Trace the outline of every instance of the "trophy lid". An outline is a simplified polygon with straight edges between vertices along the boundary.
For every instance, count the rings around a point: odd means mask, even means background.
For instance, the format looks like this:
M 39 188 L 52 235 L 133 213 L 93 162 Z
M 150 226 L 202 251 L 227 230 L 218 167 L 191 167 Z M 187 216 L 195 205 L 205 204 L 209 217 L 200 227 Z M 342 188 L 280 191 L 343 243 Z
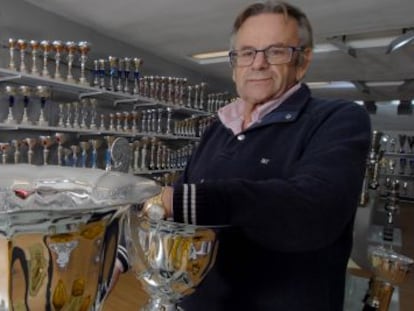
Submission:
M 69 210 L 88 210 L 111 206 L 140 203 L 160 192 L 160 187 L 152 180 L 119 172 L 93 169 L 53 166 L 35 166 L 27 164 L 2 165 L 0 180 L 0 215 L 11 212 L 33 210 L 54 210 L 58 211 Z

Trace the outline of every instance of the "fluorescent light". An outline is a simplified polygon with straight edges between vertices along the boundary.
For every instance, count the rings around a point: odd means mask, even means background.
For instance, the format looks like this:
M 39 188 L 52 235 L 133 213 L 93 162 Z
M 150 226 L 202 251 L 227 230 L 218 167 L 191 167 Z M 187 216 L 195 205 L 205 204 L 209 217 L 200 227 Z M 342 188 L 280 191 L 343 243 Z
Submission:
M 201 53 L 193 54 L 191 57 L 195 59 L 204 59 L 215 58 L 228 57 L 228 53 L 230 53 L 226 50 L 227 51 L 217 51 Z
M 333 81 L 331 82 L 311 82 L 305 83 L 312 89 L 332 88 L 355 88 L 355 85 L 352 83 L 348 81 Z

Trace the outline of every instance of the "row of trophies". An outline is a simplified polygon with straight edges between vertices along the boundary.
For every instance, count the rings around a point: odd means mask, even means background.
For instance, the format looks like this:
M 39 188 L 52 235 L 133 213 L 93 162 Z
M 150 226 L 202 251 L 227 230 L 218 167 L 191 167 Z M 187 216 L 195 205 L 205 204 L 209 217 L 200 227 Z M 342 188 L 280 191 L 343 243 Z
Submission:
M 74 42 L 76 41 L 70 41 L 64 42 L 60 40 L 56 40 L 52 41 L 44 40 L 41 41 L 9 38 L 8 42 L 9 54 L 9 69 L 13 70 L 17 70 L 23 73 L 42 76 L 46 78 L 52 78 L 63 81 L 64 80 L 70 83 L 75 83 L 76 81 L 73 75 L 72 70 L 75 60 L 75 56 L 79 54 L 80 64 L 80 72 L 79 83 L 83 85 L 89 85 L 85 71 L 86 67 L 87 55 L 90 51 L 91 44 L 86 41 Z M 67 74 L 65 78 L 61 75 L 61 64 L 64 54 L 67 54 Z M 48 67 L 48 60 L 52 53 L 54 53 L 54 57 L 55 67 L 53 77 L 50 73 Z M 42 58 L 43 62 L 41 71 L 38 67 L 38 57 Z M 19 51 L 19 63 L 17 64 L 15 54 L 15 50 Z M 31 63 L 26 59 L 26 53 L 30 53 L 30 59 Z
M 189 118 L 178 120 L 173 120 L 173 110 L 171 107 L 154 109 L 147 109 L 109 113 L 107 112 L 98 113 L 98 101 L 94 98 L 84 98 L 78 102 L 62 103 L 58 104 L 58 111 L 54 111 L 51 107 L 46 107 L 46 103 L 50 96 L 50 88 L 46 86 L 31 87 L 23 85 L 18 87 L 6 85 L 3 92 L 6 95 L 2 101 L 7 101 L 0 110 L 0 122 L 8 125 L 17 124 L 37 126 L 53 126 L 61 128 L 116 132 L 122 132 L 134 134 L 139 133 L 148 133 L 196 137 L 201 135 L 214 118 L 213 116 L 200 116 L 194 115 Z
M 126 164 L 129 172 L 136 174 L 157 170 L 179 170 L 185 167 L 187 160 L 196 146 L 192 142 L 177 149 L 172 149 L 159 140 L 154 137 L 145 137 L 128 143 L 127 150 L 115 148 L 125 148 L 113 144 L 115 136 L 106 136 L 102 139 L 91 139 L 87 141 L 74 142 L 71 136 L 64 133 L 57 133 L 53 136 L 28 137 L 23 139 L 15 139 L 8 142 L 0 142 L 0 158 L 2 164 L 12 164 L 24 163 L 42 165 L 53 165 L 88 168 L 101 168 L 107 170 L 111 170 L 114 160 L 112 155 L 121 153 L 128 163 Z
M 414 157 L 406 157 L 402 156 L 398 158 L 389 158 L 383 157 L 380 164 L 381 166 L 381 173 L 385 175 L 400 175 L 413 176 L 414 178 Z
M 382 138 L 382 148 L 386 154 L 388 152 L 393 153 L 407 153 L 414 154 L 414 135 L 409 135 L 400 133 L 395 136 L 387 135 L 383 135 Z
M 110 56 L 106 59 L 99 59 L 93 60 L 93 67 L 91 81 L 87 79 L 86 64 L 91 45 L 88 41 L 75 42 L 70 40 L 66 42 L 59 40 L 49 41 L 45 40 L 41 41 L 10 38 L 8 42 L 9 52 L 9 69 L 40 76 L 70 83 L 78 83 L 77 79 L 74 78 L 73 69 L 76 57 L 79 53 L 80 65 L 80 72 L 79 83 L 86 86 L 90 85 L 105 90 L 143 96 L 159 101 L 179 106 L 213 113 L 229 102 L 230 98 L 227 93 L 206 93 L 206 83 L 202 82 L 194 85 L 187 85 L 187 78 L 167 76 L 141 76 L 141 69 L 143 59 L 136 57 L 120 57 Z M 54 52 L 54 75 L 50 74 L 48 66 L 48 60 Z M 66 55 L 66 75 L 62 75 L 62 64 Z M 38 68 L 38 57 L 43 59 L 42 70 Z M 18 58 L 15 54 L 16 49 L 20 53 Z M 30 58 L 26 59 L 26 53 L 30 53 Z
M 387 311 L 389 308 L 394 288 L 404 282 L 414 262 L 414 260 L 401 254 L 396 252 L 392 248 L 394 238 L 395 216 L 399 210 L 400 190 L 400 180 L 387 177 L 385 180 L 385 203 L 384 207 L 386 214 L 386 219 L 383 227 L 382 238 L 383 244 L 376 246 L 369 246 L 368 252 L 369 262 L 372 269 L 373 275 L 370 279 L 368 289 L 363 301 L 363 311 Z M 367 160 L 365 179 L 361 195 L 360 206 L 366 206 L 369 201 L 369 189 L 378 190 L 380 185 L 381 170 L 380 168 L 384 153 L 382 146 L 386 138 L 382 132 L 375 130 L 372 134 L 371 148 Z M 403 183 L 403 191 L 408 191 L 408 183 Z M 400 147 L 405 146 L 401 142 Z M 400 148 L 402 154 L 404 149 Z

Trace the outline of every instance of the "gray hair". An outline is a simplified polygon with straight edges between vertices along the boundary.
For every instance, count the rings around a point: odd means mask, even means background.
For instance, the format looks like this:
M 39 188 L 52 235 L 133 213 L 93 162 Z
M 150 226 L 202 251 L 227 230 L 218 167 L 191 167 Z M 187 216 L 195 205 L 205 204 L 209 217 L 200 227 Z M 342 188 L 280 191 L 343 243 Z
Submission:
M 246 20 L 250 17 L 258 15 L 265 13 L 269 13 L 282 14 L 286 17 L 290 17 L 296 20 L 298 24 L 299 30 L 300 46 L 313 48 L 313 33 L 311 25 L 306 15 L 298 8 L 285 2 L 270 0 L 266 1 L 253 3 L 247 7 L 237 16 L 233 25 L 233 29 L 231 35 L 230 43 L 232 48 L 234 48 L 234 42 L 235 36 L 240 28 Z

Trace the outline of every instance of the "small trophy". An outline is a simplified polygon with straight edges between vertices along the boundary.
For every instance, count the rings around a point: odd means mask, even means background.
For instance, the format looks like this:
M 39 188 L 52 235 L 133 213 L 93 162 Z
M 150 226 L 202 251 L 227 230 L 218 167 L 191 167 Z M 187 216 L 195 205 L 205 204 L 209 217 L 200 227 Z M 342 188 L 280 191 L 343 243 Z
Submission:
M 110 68 L 109 75 L 109 84 L 107 89 L 110 91 L 115 91 L 115 86 L 114 81 L 116 77 L 117 69 L 117 65 L 118 61 L 116 57 L 112 56 L 109 56 L 108 59 L 109 64 Z
M 8 42 L 9 54 L 9 66 L 8 66 L 10 70 L 16 70 L 16 67 L 14 58 L 14 54 L 17 44 L 16 40 L 12 38 L 9 38 Z
M 50 42 L 46 40 L 42 40 L 44 41 L 41 41 L 40 46 L 43 53 L 43 63 L 42 76 L 47 78 L 51 78 L 47 67 L 48 61 L 48 56 L 52 48 L 52 46 Z
M 7 117 L 5 121 L 6 124 L 15 124 L 17 123 L 16 120 L 13 115 L 13 109 L 15 102 L 16 96 L 15 98 L 17 91 L 16 93 L 16 89 L 14 86 L 6 85 L 4 89 L 6 94 L 8 95 L 8 112 Z
M 52 140 L 50 136 L 40 136 L 40 140 L 41 144 L 43 147 L 43 165 L 48 165 L 49 152 L 50 152 L 49 148 L 52 144 Z
M 74 83 L 76 82 L 74 78 L 73 77 L 72 70 L 74 59 L 75 54 L 77 50 L 77 45 L 75 42 L 71 41 L 67 41 L 65 44 L 65 48 L 67 52 L 68 64 L 68 69 L 66 81 L 70 83 Z
M 39 75 L 39 71 L 37 67 L 37 59 L 40 45 L 38 41 L 34 40 L 31 40 L 30 42 L 32 59 L 32 63 L 31 74 L 35 75 Z
M 63 45 L 62 41 L 56 40 L 54 41 L 53 41 L 52 45 L 55 52 L 55 73 L 54 78 L 57 80 L 61 80 L 62 78 L 61 74 L 60 73 L 60 65 L 62 52 L 64 51 L 64 43 Z
M 24 73 L 28 73 L 26 69 L 25 60 L 25 56 L 27 45 L 28 45 L 26 40 L 22 39 L 18 39 L 17 42 L 17 46 L 20 52 L 20 72 Z
M 21 85 L 19 88 L 19 92 L 23 97 L 23 114 L 20 124 L 28 124 L 30 123 L 28 113 L 28 108 L 30 101 L 30 96 L 32 92 L 31 88 L 30 87 L 25 85 Z
M 133 93 L 134 95 L 138 95 L 140 92 L 140 68 L 142 64 L 142 60 L 139 58 L 135 58 L 133 59 L 134 69 L 134 84 Z
M 131 58 L 125 57 L 124 60 L 124 85 L 123 92 L 128 93 L 129 93 L 129 79 L 131 64 Z
M 68 138 L 67 134 L 61 133 L 56 133 L 55 135 L 55 139 L 58 145 L 57 150 L 57 165 L 61 166 L 63 165 L 64 149 L 63 145 L 68 139 Z
M 79 82 L 83 85 L 88 85 L 86 78 L 85 71 L 85 67 L 87 59 L 87 54 L 89 53 L 90 49 L 90 43 L 86 41 L 82 41 L 78 43 L 78 46 L 80 53 L 81 70 Z
M 45 118 L 45 108 L 47 99 L 49 98 L 51 94 L 51 89 L 47 86 L 42 86 L 40 85 L 36 87 L 36 94 L 40 99 L 40 114 L 39 119 L 37 123 L 40 126 L 48 126 L 48 122 Z
M 27 154 L 28 164 L 32 164 L 33 156 L 34 152 L 33 149 L 36 145 L 37 144 L 37 140 L 36 138 L 28 137 L 30 138 L 25 138 L 24 140 L 27 145 L 28 149 Z

